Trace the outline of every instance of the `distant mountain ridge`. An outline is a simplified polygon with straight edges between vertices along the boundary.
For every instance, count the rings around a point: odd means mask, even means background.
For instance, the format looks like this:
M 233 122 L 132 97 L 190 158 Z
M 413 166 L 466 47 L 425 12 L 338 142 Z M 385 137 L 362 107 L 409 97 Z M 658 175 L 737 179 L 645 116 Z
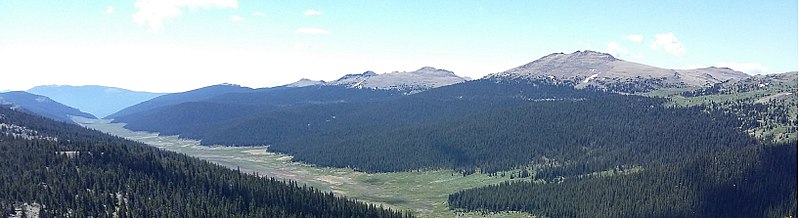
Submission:
M 408 94 L 412 94 L 439 87 L 463 82 L 469 80 L 450 71 L 427 66 L 414 71 L 406 71 L 400 72 L 396 71 L 388 73 L 378 74 L 372 71 L 367 71 L 361 74 L 347 74 L 336 80 L 328 82 L 322 81 L 315 81 L 307 79 L 302 79 L 296 82 L 284 86 L 286 87 L 302 87 L 316 85 L 327 85 L 342 86 L 350 88 L 360 88 L 373 89 L 394 90 L 404 92 Z
M 303 78 L 303 79 L 300 80 L 283 86 L 286 87 L 305 87 L 307 86 L 322 85 L 326 83 L 322 80 L 312 80 Z
M 198 101 L 208 99 L 225 94 L 247 92 L 254 90 L 254 89 L 233 84 L 223 83 L 225 84 L 214 85 L 184 92 L 164 95 L 149 100 L 123 109 L 105 117 L 108 118 L 113 118 L 150 110 L 165 106 L 175 105 L 182 103 Z
M 695 86 L 706 86 L 731 80 L 735 81 L 751 77 L 745 73 L 726 68 L 713 67 L 694 69 L 665 69 L 618 59 L 609 54 L 586 50 L 587 51 L 578 51 L 570 54 L 554 53 L 543 57 L 527 64 L 498 73 L 488 75 L 486 78 L 518 78 L 551 80 L 558 83 L 568 84 L 578 88 L 593 88 L 601 90 L 630 93 L 654 90 L 654 89 Z
M 546 129 L 546 125 L 533 127 L 534 123 L 545 119 L 525 115 L 538 113 L 535 106 L 524 110 L 518 109 L 534 105 L 544 107 L 569 107 L 594 120 L 599 105 L 608 111 L 627 110 L 616 117 L 600 116 L 608 127 L 629 126 L 618 120 L 628 114 L 646 112 L 636 122 L 671 122 L 660 118 L 659 113 L 668 114 L 670 109 L 655 107 L 664 103 L 660 99 L 644 104 L 641 96 L 618 95 L 619 92 L 628 93 L 671 87 L 701 86 L 720 81 L 730 81 L 749 76 L 726 68 L 706 68 L 690 70 L 670 70 L 620 60 L 608 54 L 590 51 L 581 51 L 570 54 L 553 54 L 516 68 L 480 79 L 444 85 L 428 78 L 453 78 L 453 72 L 427 67 L 410 72 L 348 74 L 333 82 L 304 80 L 285 86 L 258 89 L 239 93 L 218 94 L 214 97 L 169 105 L 143 112 L 115 118 L 114 122 L 126 123 L 127 129 L 156 132 L 201 140 L 204 145 L 222 145 L 245 146 L 270 145 L 270 150 L 291 154 L 298 160 L 327 166 L 352 167 L 367 171 L 392 171 L 436 167 L 470 167 L 477 165 L 486 170 L 508 169 L 517 163 L 486 160 L 478 164 L 481 151 L 475 151 L 502 143 L 505 138 L 533 135 L 525 129 Z M 454 155 L 444 162 L 436 162 L 437 158 L 417 158 L 415 162 L 396 159 L 400 154 L 428 155 L 440 151 L 447 151 L 433 156 L 440 157 L 451 152 L 478 152 L 472 157 Z M 428 90 L 414 93 L 394 84 L 412 84 L 420 79 L 431 86 L 417 86 L 411 91 Z M 565 108 L 554 108 L 546 113 L 572 119 L 577 113 L 561 113 Z M 380 164 L 371 163 L 366 150 L 386 146 L 372 151 L 381 155 Z M 484 141 L 488 137 L 505 134 L 497 130 L 519 131 L 519 133 Z M 456 120 L 474 126 L 473 133 L 455 127 L 461 126 Z M 538 139 L 528 138 L 516 142 L 519 147 Z M 682 127 L 687 128 L 697 120 L 683 119 Z M 616 104 L 636 104 L 636 108 L 618 108 Z M 679 112 L 700 116 L 694 109 Z M 592 144 L 590 139 L 573 144 Z M 327 156 L 317 154 L 330 154 L 335 151 L 342 154 Z M 494 123 L 496 127 L 484 128 L 487 123 Z M 739 124 L 718 124 L 720 128 Z M 558 123 L 564 120 L 552 120 L 544 123 Z M 460 141 L 466 138 L 474 136 L 473 141 Z M 471 143 L 472 148 L 457 147 Z M 551 127 L 557 131 L 572 129 Z M 512 122 L 519 128 L 507 126 Z M 518 122 L 526 116 L 527 122 Z M 565 138 L 574 139 L 563 132 Z M 560 142 L 565 139 L 551 139 Z
M 64 104 L 84 111 L 92 114 L 98 117 L 104 117 L 125 108 L 154 98 L 163 95 L 162 93 L 138 92 L 120 88 L 94 85 L 79 86 L 61 85 L 46 85 L 33 87 L 27 91 L 30 93 L 45 96 Z
M 0 93 L 0 105 L 4 105 L 16 110 L 49 118 L 58 121 L 72 123 L 71 116 L 79 116 L 89 118 L 97 118 L 92 115 L 62 104 L 47 97 L 33 94 L 21 91 L 11 91 L 13 92 Z

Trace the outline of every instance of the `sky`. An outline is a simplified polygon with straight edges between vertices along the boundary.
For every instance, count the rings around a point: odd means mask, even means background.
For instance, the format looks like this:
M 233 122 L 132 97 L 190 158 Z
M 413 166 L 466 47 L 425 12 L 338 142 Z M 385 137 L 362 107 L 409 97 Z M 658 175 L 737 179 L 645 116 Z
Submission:
M 1 0 L 0 5 L 0 90 L 25 90 L 38 85 L 104 85 L 149 92 L 179 92 L 221 83 L 231 83 L 256 88 L 287 84 L 303 78 L 330 81 L 349 73 L 411 71 L 427 66 L 450 70 L 461 76 L 476 78 L 516 67 L 552 53 L 592 50 L 609 53 L 621 59 L 664 68 L 679 69 L 714 66 L 731 68 L 751 74 L 778 73 L 797 70 L 798 57 L 797 0 L 765 1 L 703 1 L 687 0 L 665 1 L 517 1 L 329 0 L 86 0 L 76 1 L 54 0 Z

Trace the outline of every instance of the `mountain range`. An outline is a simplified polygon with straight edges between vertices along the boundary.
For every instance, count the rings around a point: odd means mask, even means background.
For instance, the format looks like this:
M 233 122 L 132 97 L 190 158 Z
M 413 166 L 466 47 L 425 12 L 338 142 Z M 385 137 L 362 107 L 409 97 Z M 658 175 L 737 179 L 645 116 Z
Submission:
M 131 130 L 139 130 L 200 140 L 202 145 L 243 146 L 265 146 L 266 150 L 290 155 L 292 160 L 323 167 L 341 167 L 369 173 L 451 169 L 465 176 L 477 172 L 493 176 L 510 174 L 522 180 L 454 193 L 449 196 L 449 208 L 473 211 L 524 211 L 539 215 L 558 217 L 602 215 L 610 217 L 704 217 L 716 215 L 754 217 L 796 214 L 796 186 L 795 173 L 796 150 L 796 116 L 797 72 L 752 76 L 727 68 L 665 69 L 618 59 L 608 54 L 591 51 L 579 51 L 569 54 L 555 53 L 518 67 L 473 80 L 462 78 L 450 71 L 427 67 L 408 72 L 348 74 L 335 81 L 316 81 L 305 79 L 282 86 L 255 89 L 231 84 L 221 84 L 179 93 L 165 94 L 123 109 L 107 117 Z M 36 107 L 29 101 L 48 102 L 46 97 L 29 96 L 14 108 Z M 641 210 L 641 201 L 650 206 Z
M 443 86 L 464 82 L 469 79 L 461 77 L 450 71 L 427 66 L 414 71 L 393 72 L 380 74 L 370 71 L 359 74 L 348 74 L 336 80 L 328 82 L 304 79 L 285 85 L 285 87 L 295 87 L 318 86 L 324 85 L 333 86 L 341 86 L 351 88 L 393 90 L 403 92 L 406 94 L 412 94 Z
M 414 94 L 441 87 L 462 83 L 469 80 L 457 75 L 451 71 L 429 67 L 424 67 L 414 71 L 394 72 L 379 74 L 369 71 L 359 74 L 348 74 L 334 81 L 327 81 L 303 79 L 293 83 L 276 87 L 255 89 L 229 84 L 216 85 L 180 93 L 165 94 L 159 93 L 137 92 L 119 88 L 100 86 L 64 86 L 54 85 L 33 87 L 28 92 L 41 95 L 100 117 L 116 118 L 167 106 L 202 101 L 232 93 L 252 93 L 257 96 L 268 92 L 267 96 L 279 96 L 290 91 L 285 89 L 312 87 L 335 87 L 382 90 L 404 95 Z M 620 60 L 608 54 L 591 51 L 578 51 L 570 54 L 554 53 L 518 67 L 501 72 L 487 75 L 482 79 L 515 79 L 524 78 L 532 80 L 548 81 L 548 83 L 572 86 L 579 89 L 591 89 L 623 93 L 633 93 L 665 88 L 694 87 L 710 86 L 719 83 L 733 83 L 751 76 L 728 68 L 713 67 L 694 69 L 666 69 Z M 241 95 L 233 99 L 243 99 L 239 104 L 250 104 L 246 98 Z M 320 98 L 312 101 L 343 100 Z
M 517 123 L 530 117 L 514 117 L 531 111 L 527 106 L 546 107 L 561 104 L 561 108 L 573 108 L 574 117 L 592 111 L 580 111 L 580 107 L 592 108 L 603 104 L 596 99 L 627 104 L 638 105 L 647 101 L 613 97 L 614 93 L 635 93 L 667 88 L 686 88 L 695 89 L 745 80 L 752 76 L 726 68 L 713 67 L 687 70 L 664 69 L 621 60 L 607 54 L 590 51 L 578 51 L 570 54 L 551 54 L 524 65 L 478 79 L 468 81 L 449 71 L 426 67 L 410 72 L 348 74 L 332 82 L 303 80 L 285 86 L 247 90 L 239 92 L 205 92 L 201 89 L 182 93 L 166 95 L 141 104 L 150 104 L 161 98 L 172 98 L 204 92 L 204 98 L 185 101 L 162 102 L 161 107 L 115 116 L 114 122 L 126 123 L 126 128 L 199 139 L 206 145 L 271 145 L 270 150 L 291 154 L 298 160 L 327 166 L 352 167 L 367 171 L 397 171 L 427 168 L 480 168 L 486 170 L 505 170 L 520 163 L 511 158 L 499 161 L 481 156 L 487 154 L 484 145 L 456 139 L 471 137 L 456 126 L 471 126 L 478 132 L 491 131 L 482 127 L 495 124 L 500 129 L 515 125 L 526 126 L 561 137 L 567 137 L 560 129 Z M 364 158 L 385 157 L 401 157 L 415 153 L 434 154 L 444 160 L 418 160 L 412 164 L 402 160 L 374 162 Z M 507 152 L 509 148 L 521 149 L 517 143 L 494 148 L 493 153 Z M 487 115 L 504 111 L 509 114 L 501 119 L 489 119 Z M 602 110 L 617 110 L 635 114 L 638 108 L 615 108 Z M 650 115 L 642 114 L 628 122 L 656 122 L 642 120 Z M 539 112 L 543 115 L 560 116 L 556 111 Z M 519 139 L 518 143 L 535 143 L 530 139 Z M 602 126 L 608 124 L 596 123 L 583 123 L 590 126 Z M 417 139 L 422 141 L 399 140 L 395 137 Z M 684 133 L 688 139 L 698 131 Z M 422 132 L 432 135 L 428 141 Z M 444 133 L 439 130 L 455 128 Z M 528 131 L 517 134 L 532 135 Z M 550 125 L 560 122 L 553 119 Z M 668 124 L 673 127 L 685 124 Z M 477 146 L 469 149 L 460 146 Z M 645 105 L 663 104 L 650 102 Z M 713 118 L 721 121 L 729 118 Z M 707 118 L 695 117 L 699 121 Z

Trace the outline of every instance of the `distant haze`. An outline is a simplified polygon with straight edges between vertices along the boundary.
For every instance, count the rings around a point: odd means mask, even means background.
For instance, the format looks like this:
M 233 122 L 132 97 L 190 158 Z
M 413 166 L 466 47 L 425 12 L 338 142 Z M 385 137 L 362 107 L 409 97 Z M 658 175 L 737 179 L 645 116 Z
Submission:
M 98 117 L 104 117 L 125 108 L 153 98 L 162 95 L 162 93 L 158 93 L 138 92 L 120 88 L 101 86 L 78 86 L 56 85 L 49 85 L 45 86 L 38 86 L 30 89 L 28 92 L 39 95 L 46 96 L 56 101 L 92 114 Z

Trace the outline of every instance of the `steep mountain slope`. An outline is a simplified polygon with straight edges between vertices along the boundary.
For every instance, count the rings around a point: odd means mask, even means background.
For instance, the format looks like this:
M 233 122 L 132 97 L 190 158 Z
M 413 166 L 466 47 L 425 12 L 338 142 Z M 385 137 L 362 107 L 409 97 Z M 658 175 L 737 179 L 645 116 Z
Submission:
M 396 90 L 412 94 L 438 87 L 459 83 L 466 81 L 463 77 L 460 77 L 450 71 L 431 67 L 424 67 L 415 71 L 405 72 L 394 72 L 382 74 L 377 74 L 371 71 L 368 71 L 362 74 L 349 74 L 335 81 L 324 83 L 328 85 L 336 85 L 354 88 L 389 89 Z
M 0 217 L 6 217 L 15 213 L 15 208 L 29 208 L 23 214 L 31 215 L 37 213 L 42 217 L 276 217 L 409 217 L 410 215 L 361 203 L 289 181 L 246 174 L 198 159 L 148 146 L 77 126 L 54 122 L 0 107 L 0 152 L 0 204 Z
M 260 89 L 247 92 L 226 94 L 201 101 L 189 102 L 166 106 L 127 115 L 116 117 L 114 122 L 127 123 L 126 128 L 137 130 L 155 131 L 167 134 L 179 134 L 185 137 L 198 138 L 215 131 L 211 126 L 218 126 L 236 119 L 258 113 L 263 113 L 308 105 L 326 105 L 346 103 L 357 103 L 381 101 L 401 94 L 395 91 L 387 90 L 363 89 L 355 89 L 338 86 L 309 86 L 300 88 L 281 87 Z
M 20 91 L 11 91 L 13 92 L 0 93 L 0 105 L 5 105 L 9 107 L 33 114 L 64 122 L 73 122 L 70 116 L 78 116 L 90 118 L 95 118 L 95 116 L 81 111 L 52 100 L 47 97 Z
M 694 86 L 705 86 L 730 80 L 735 81 L 748 78 L 747 74 L 727 68 L 719 68 L 713 67 L 683 70 L 666 69 L 620 60 L 608 54 L 591 51 L 578 51 L 570 54 L 556 53 L 548 55 L 530 63 L 502 72 L 486 76 L 490 78 L 521 78 L 551 80 L 581 88 L 593 88 L 612 91 L 629 93 L 634 92 L 650 91 L 655 89 Z
M 184 92 L 163 95 L 141 103 L 128 107 L 106 117 L 109 118 L 115 118 L 150 110 L 165 106 L 175 105 L 187 102 L 199 101 L 230 93 L 239 93 L 252 91 L 253 89 L 236 85 L 228 84 L 221 84 L 201 88 Z
M 27 92 L 48 97 L 56 101 L 92 114 L 98 117 L 104 117 L 125 108 L 151 99 L 163 95 L 162 93 L 138 92 L 120 88 L 92 85 L 80 86 L 58 85 L 48 85 L 44 86 L 37 86 L 30 89 Z

